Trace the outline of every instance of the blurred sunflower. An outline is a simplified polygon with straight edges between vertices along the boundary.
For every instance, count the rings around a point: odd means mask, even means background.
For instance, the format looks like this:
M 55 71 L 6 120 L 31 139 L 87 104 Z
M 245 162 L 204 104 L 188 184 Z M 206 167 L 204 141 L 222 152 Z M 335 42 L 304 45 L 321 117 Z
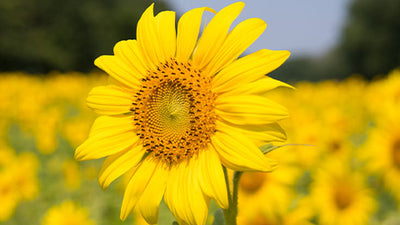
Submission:
M 87 210 L 79 206 L 71 201 L 66 201 L 59 205 L 54 206 L 47 211 L 42 221 L 42 225 L 56 225 L 54 224 L 61 225 L 93 225 L 95 224 L 89 217 Z
M 243 173 L 239 183 L 239 195 L 238 199 L 239 203 L 239 219 L 241 216 L 241 223 L 245 224 L 288 224 L 283 221 L 288 221 L 291 210 L 289 210 L 293 205 L 295 194 L 294 187 L 302 172 L 292 159 L 294 158 L 281 157 L 285 154 L 284 151 L 277 151 L 269 153 L 274 159 L 279 159 L 279 170 L 277 170 L 272 173 L 248 172 Z M 301 221 L 308 216 L 305 215 Z
M 385 79 L 378 80 L 370 84 L 364 97 L 365 99 L 365 106 L 369 111 L 374 119 L 378 119 L 383 118 L 383 120 L 388 111 L 389 112 L 394 111 L 398 112 L 400 109 L 400 69 L 396 69 L 389 73 Z
M 17 160 L 13 166 L 14 168 L 9 169 L 14 171 L 14 181 L 15 185 L 19 191 L 22 198 L 24 199 L 31 200 L 35 198 L 39 193 L 39 183 L 38 178 L 39 160 L 35 154 L 26 152 L 19 155 Z
M 18 192 L 18 190 L 15 190 L 14 179 L 14 174 L 10 173 L 0 172 L 0 198 L 2 206 L 1 208 L 0 206 L 0 222 L 8 220 L 13 214 L 20 201 L 20 196 Z
M 178 22 L 177 33 L 175 27 L 175 11 L 165 11 L 153 16 L 153 4 L 144 12 L 138 23 L 137 30 L 137 39 L 118 42 L 114 48 L 114 55 L 97 57 L 95 64 L 112 76 L 111 85 L 96 87 L 89 93 L 88 106 L 101 115 L 94 123 L 88 138 L 75 152 L 75 159 L 80 160 L 90 160 L 108 156 L 104 162 L 99 175 L 99 182 L 103 188 L 107 188 L 112 181 L 125 173 L 133 173 L 126 188 L 121 209 L 121 219 L 125 220 L 136 206 L 148 223 L 157 223 L 159 203 L 163 198 L 178 222 L 186 224 L 205 224 L 210 199 L 214 199 L 221 208 L 228 208 L 228 197 L 221 163 L 229 169 L 243 171 L 272 171 L 277 163 L 263 155 L 256 145 L 263 142 L 284 140 L 285 134 L 276 122 L 288 116 L 286 108 L 260 95 L 279 86 L 291 86 L 264 75 L 280 66 L 289 56 L 289 51 L 274 51 L 264 49 L 238 59 L 241 54 L 262 34 L 267 25 L 262 19 L 254 18 L 245 20 L 229 31 L 231 24 L 244 7 L 244 3 L 238 2 L 224 8 L 218 13 L 207 7 L 193 9 L 185 13 Z M 204 29 L 202 35 L 198 39 L 203 11 L 209 11 L 217 13 Z
M 238 224 L 243 225 L 310 225 L 314 223 L 309 222 L 312 216 L 312 212 L 310 208 L 305 204 L 309 203 L 300 201 L 299 203 L 295 202 L 285 209 L 284 214 L 270 215 L 259 208 L 250 207 L 250 209 L 247 208 L 244 210 L 251 214 L 251 217 L 245 216 L 240 216 L 239 214 L 238 220 Z M 264 205 L 268 205 L 264 201 Z M 252 212 L 249 211 L 252 210 Z
M 0 198 L 2 205 L 0 208 L 0 222 L 8 220 L 13 214 L 19 202 L 20 198 L 19 192 L 15 187 L 14 176 L 14 172 L 9 169 L 12 165 L 16 158 L 14 151 L 10 148 L 7 147 L 0 143 Z
M 62 170 L 64 178 L 65 186 L 69 189 L 74 190 L 78 189 L 81 185 L 81 173 L 80 168 L 76 161 L 69 159 L 65 160 L 62 165 Z
M 0 221 L 8 220 L 13 214 L 19 203 L 23 200 L 31 200 L 35 198 L 39 191 L 37 174 L 38 166 L 38 159 L 34 154 L 28 153 L 23 153 L 17 156 L 13 149 L 7 147 L 0 144 L 0 198 L 2 205 L 0 208 Z
M 386 188 L 396 197 L 400 209 L 400 131 L 400 116 L 398 115 L 398 111 L 391 110 L 386 112 L 383 118 L 380 118 L 375 127 L 372 128 L 369 133 L 368 138 L 364 146 L 361 154 L 361 158 L 366 160 L 367 164 L 366 165 L 368 171 L 381 177 Z
M 342 159 L 337 159 L 333 158 L 327 163 L 323 167 L 317 170 L 314 177 L 314 181 L 311 186 L 311 192 L 310 197 L 316 212 L 320 224 L 339 224 L 348 225 L 367 224 L 370 218 L 370 215 L 376 210 L 376 203 L 373 198 L 371 191 L 364 186 L 364 178 L 361 173 L 352 171 L 349 167 L 349 163 L 343 163 Z

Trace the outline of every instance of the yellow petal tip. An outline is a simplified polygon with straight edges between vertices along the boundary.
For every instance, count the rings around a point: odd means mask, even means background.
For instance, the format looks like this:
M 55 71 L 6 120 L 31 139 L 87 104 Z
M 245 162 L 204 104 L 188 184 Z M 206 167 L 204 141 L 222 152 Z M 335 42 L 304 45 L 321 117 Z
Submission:
M 149 12 L 154 18 L 154 1 L 145 11 L 142 16 L 144 16 L 148 14 Z
M 129 215 L 128 211 L 127 213 L 126 210 L 125 211 L 122 207 L 121 210 L 120 219 L 123 221 L 125 221 Z
M 215 14 L 217 13 L 215 10 L 209 7 L 204 7 L 204 10 L 207 11 L 211 12 Z
M 244 8 L 245 4 L 246 3 L 240 1 L 232 4 L 233 6 L 234 4 L 237 8 L 238 7 Z
M 106 55 L 102 55 L 102 56 L 97 57 L 94 62 L 94 63 L 97 67 L 101 68 L 102 63 L 104 58 L 105 58 Z
M 83 156 L 82 151 L 80 145 L 75 151 L 74 156 L 75 160 L 79 161 L 83 161 Z
M 106 178 L 103 178 L 102 174 L 101 173 L 98 177 L 98 182 L 103 191 L 104 191 L 108 188 L 109 184 L 109 182 L 106 182 Z
M 75 152 L 74 157 L 75 160 L 78 161 L 82 161 L 80 156 L 78 156 L 80 155 L 76 153 L 78 152 Z
M 282 53 L 282 57 L 286 58 L 285 59 L 285 60 L 289 58 L 291 54 L 291 52 L 287 50 L 283 50 L 281 51 Z

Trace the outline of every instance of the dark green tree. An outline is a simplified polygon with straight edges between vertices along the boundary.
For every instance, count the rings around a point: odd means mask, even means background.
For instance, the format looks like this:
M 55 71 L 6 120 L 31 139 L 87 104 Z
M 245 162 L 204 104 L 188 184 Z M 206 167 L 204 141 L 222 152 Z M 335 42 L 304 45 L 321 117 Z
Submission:
M 343 39 L 339 49 L 342 53 L 344 60 L 348 65 L 348 73 L 359 73 L 370 78 L 375 75 L 386 74 L 393 69 L 400 66 L 400 0 L 353 0 L 350 6 L 348 21 L 343 33 Z
M 135 38 L 137 22 L 143 12 L 153 1 L 147 0 L 69 0 L 65 1 L 43 0 L 0 0 L 0 71 L 11 71 L 16 70 L 34 73 L 46 73 L 53 70 L 64 71 L 69 71 L 73 70 L 86 72 L 94 69 L 93 60 L 98 56 L 104 54 L 111 54 L 113 45 L 119 40 Z M 158 0 L 155 6 L 157 11 L 166 8 L 166 3 Z

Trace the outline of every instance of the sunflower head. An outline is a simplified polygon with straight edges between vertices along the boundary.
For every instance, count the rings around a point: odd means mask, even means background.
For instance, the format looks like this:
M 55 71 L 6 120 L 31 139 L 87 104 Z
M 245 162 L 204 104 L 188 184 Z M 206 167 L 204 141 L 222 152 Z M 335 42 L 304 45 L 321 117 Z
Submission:
M 376 202 L 375 202 L 372 190 L 367 187 L 364 174 L 357 171 L 350 167 L 349 158 L 344 159 L 340 157 L 333 157 L 330 161 L 326 163 L 313 173 L 313 182 L 310 187 L 311 191 L 310 195 L 316 216 L 321 224 L 366 224 L 368 220 L 368 215 L 370 215 L 376 210 Z
M 353 202 L 354 200 L 353 196 L 356 194 L 352 187 L 348 184 L 346 183 L 338 182 L 333 189 L 332 188 L 333 194 L 334 204 L 338 210 L 344 210 L 350 206 Z
M 157 223 L 159 202 L 163 199 L 179 222 L 185 224 L 205 224 L 210 199 L 214 199 L 221 208 L 227 208 L 229 204 L 223 170 L 221 164 L 232 170 L 272 172 L 276 165 L 275 161 L 264 156 L 258 147 L 260 143 L 285 140 L 285 134 L 278 121 L 288 116 L 287 109 L 268 98 L 263 94 L 279 86 L 290 86 L 265 75 L 279 66 L 290 56 L 288 51 L 261 50 L 244 57 L 238 58 L 265 30 L 266 24 L 263 20 L 256 18 L 247 19 L 231 29 L 231 25 L 244 7 L 244 3 L 238 2 L 221 9 L 218 13 L 207 7 L 197 8 L 184 13 L 175 28 L 175 12 L 165 11 L 154 16 L 152 4 L 142 15 L 137 26 L 137 40 L 119 41 L 114 48 L 114 55 L 101 56 L 95 60 L 95 65 L 107 72 L 112 77 L 110 85 L 97 87 L 89 93 L 88 106 L 101 115 L 94 123 L 88 138 L 75 152 L 75 159 L 86 160 L 107 157 L 100 171 L 99 182 L 104 189 L 113 181 L 125 173 L 130 174 L 121 209 L 121 219 L 125 220 L 135 207 L 149 223 Z M 203 14 L 206 10 L 215 14 L 199 35 Z
M 84 208 L 71 201 L 64 201 L 61 205 L 57 205 L 50 208 L 46 213 L 42 221 L 42 225 L 51 225 L 55 224 L 62 225 L 94 225 L 95 223 L 89 217 L 88 211 Z
M 175 59 L 171 59 L 166 62 L 161 64 L 153 71 L 149 71 L 146 77 L 142 79 L 142 83 L 141 87 L 134 95 L 135 101 L 131 110 L 135 116 L 134 118 L 135 124 L 138 128 L 138 134 L 142 141 L 147 153 L 152 153 L 157 158 L 168 164 L 176 163 L 186 159 L 192 158 L 196 153 L 210 143 L 210 138 L 215 131 L 216 127 L 215 99 L 215 95 L 212 91 L 211 82 L 211 78 L 206 76 L 189 62 L 182 63 Z
M 240 181 L 239 186 L 245 193 L 251 194 L 256 192 L 266 183 L 268 178 L 267 175 L 268 174 L 257 172 L 248 172 L 243 174 Z

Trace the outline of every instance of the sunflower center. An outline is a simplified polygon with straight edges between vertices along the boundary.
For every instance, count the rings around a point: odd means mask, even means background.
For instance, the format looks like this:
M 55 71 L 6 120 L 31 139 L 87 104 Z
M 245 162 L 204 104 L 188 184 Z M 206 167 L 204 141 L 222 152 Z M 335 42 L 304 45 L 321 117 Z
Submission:
M 349 207 L 351 204 L 353 200 L 353 194 L 352 190 L 348 186 L 344 184 L 341 184 L 337 186 L 334 192 L 334 200 L 336 205 L 339 210 L 343 210 Z
M 267 216 L 262 214 L 263 213 L 258 213 L 258 216 L 257 214 L 256 218 L 251 219 L 251 222 L 246 224 L 256 225 L 270 225 L 283 224 L 283 221 L 280 220 L 280 218 L 276 218 L 272 219 L 271 218 L 267 218 Z
M 207 77 L 199 70 L 193 67 L 190 62 L 182 63 L 172 59 L 164 63 L 159 65 L 155 71 L 149 71 L 147 76 L 143 79 L 141 88 L 136 94 L 133 108 L 135 124 L 138 128 L 137 133 L 143 142 L 143 145 L 148 153 L 154 153 L 153 156 L 169 164 L 178 162 L 192 157 L 210 142 L 210 138 L 215 131 L 215 125 L 216 115 L 214 109 L 214 104 L 215 96 L 211 90 L 211 78 Z
M 341 145 L 340 141 L 336 140 L 332 140 L 330 143 L 330 149 L 332 153 L 335 153 L 340 151 L 341 149 Z
M 247 193 L 250 194 L 257 192 L 263 185 L 267 180 L 267 174 L 258 172 L 246 172 L 245 174 L 244 172 L 240 180 L 239 185 L 242 190 Z
M 400 139 L 398 139 L 394 142 L 392 150 L 392 156 L 393 162 L 396 167 L 396 168 L 400 170 Z

